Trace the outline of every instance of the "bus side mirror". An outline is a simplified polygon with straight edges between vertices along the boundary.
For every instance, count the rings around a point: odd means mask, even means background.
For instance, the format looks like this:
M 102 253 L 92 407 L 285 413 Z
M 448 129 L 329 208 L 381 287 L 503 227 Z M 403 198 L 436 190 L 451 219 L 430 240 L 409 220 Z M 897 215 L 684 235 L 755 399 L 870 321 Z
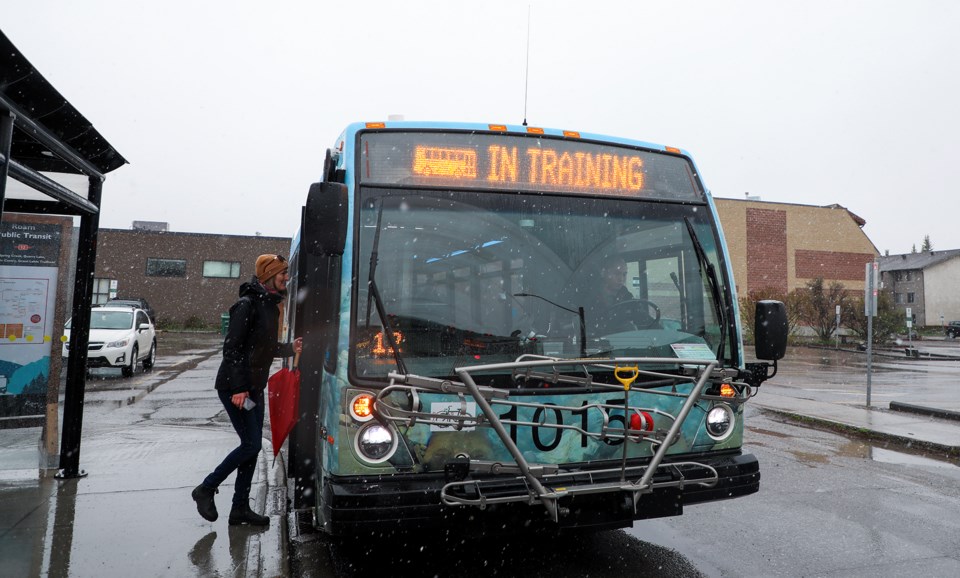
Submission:
M 756 302 L 755 327 L 755 348 L 757 360 L 780 360 L 784 355 L 786 350 L 788 331 L 788 323 L 785 305 L 781 301 L 764 300 Z
M 346 185 L 332 182 L 312 183 L 308 194 L 304 214 L 304 225 L 302 231 L 304 248 L 313 255 L 343 255 L 347 228 L 348 193 Z

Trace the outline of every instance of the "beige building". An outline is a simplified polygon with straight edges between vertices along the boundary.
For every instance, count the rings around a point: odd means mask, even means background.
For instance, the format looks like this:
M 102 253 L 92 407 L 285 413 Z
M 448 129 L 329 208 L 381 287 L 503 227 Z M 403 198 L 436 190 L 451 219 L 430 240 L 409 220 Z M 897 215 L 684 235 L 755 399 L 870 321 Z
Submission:
M 865 264 L 874 261 L 879 255 L 877 249 L 863 231 L 864 220 L 840 205 L 821 206 L 716 198 L 715 202 L 730 254 L 738 295 L 744 298 L 751 291 L 770 289 L 785 293 L 804 286 L 808 281 L 820 277 L 827 282 L 840 281 L 849 290 L 860 291 L 864 290 Z

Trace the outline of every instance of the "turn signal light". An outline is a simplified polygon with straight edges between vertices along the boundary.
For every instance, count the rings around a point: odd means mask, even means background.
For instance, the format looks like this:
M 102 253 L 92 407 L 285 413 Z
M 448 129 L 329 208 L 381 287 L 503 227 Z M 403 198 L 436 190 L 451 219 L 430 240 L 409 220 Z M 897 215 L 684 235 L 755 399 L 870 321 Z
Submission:
M 351 405 L 351 412 L 354 418 L 359 421 L 366 421 L 372 418 L 372 414 L 374 402 L 373 396 L 368 394 L 360 394 L 353 398 Z
M 735 389 L 731 385 L 727 383 L 723 383 L 720 387 L 720 396 L 723 397 L 730 398 L 735 397 L 737 393 Z

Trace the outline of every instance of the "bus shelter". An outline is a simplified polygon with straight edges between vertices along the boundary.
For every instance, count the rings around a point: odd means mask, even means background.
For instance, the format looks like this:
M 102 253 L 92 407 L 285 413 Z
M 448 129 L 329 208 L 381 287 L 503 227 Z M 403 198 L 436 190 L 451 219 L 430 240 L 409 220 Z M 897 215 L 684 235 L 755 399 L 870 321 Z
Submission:
M 54 327 L 53 315 L 36 313 L 33 309 L 44 309 L 35 296 L 42 294 L 43 273 L 23 275 L 9 272 L 35 265 L 51 265 L 42 254 L 42 245 L 56 234 L 43 229 L 44 218 L 58 216 L 71 222 L 80 219 L 75 260 L 59 261 L 69 269 L 59 274 L 72 276 L 72 325 L 64 395 L 58 478 L 72 478 L 86 475 L 79 466 L 90 315 L 102 189 L 105 175 L 128 162 L 94 128 L 31 64 L 3 33 L 0 31 L 0 227 L 0 253 L 9 253 L 0 268 L 0 283 L 4 283 L 4 302 L 0 304 L 0 339 L 11 353 L 48 343 L 46 374 L 50 383 L 59 383 L 60 327 Z M 6 396 L 42 388 L 43 358 L 13 362 L 0 360 L 0 381 Z M 6 427 L 45 423 L 46 433 L 57 428 L 57 396 L 53 395 L 53 416 L 48 408 L 43 414 L 12 415 L 0 418 Z M 24 370 L 33 378 L 26 386 L 17 370 Z M 13 194 L 13 189 L 26 190 L 30 194 Z M 26 186 L 11 186 L 10 179 Z M 49 365 L 58 368 L 55 375 Z M 63 182 L 80 183 L 66 186 Z

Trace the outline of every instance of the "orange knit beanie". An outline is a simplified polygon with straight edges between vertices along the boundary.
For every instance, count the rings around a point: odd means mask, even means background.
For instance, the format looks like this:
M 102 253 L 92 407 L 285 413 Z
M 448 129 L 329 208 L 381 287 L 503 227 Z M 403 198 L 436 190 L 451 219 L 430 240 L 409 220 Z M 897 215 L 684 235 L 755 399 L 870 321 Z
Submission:
M 259 255 L 256 261 L 255 269 L 256 275 L 260 283 L 265 283 L 274 276 L 288 269 L 287 261 L 280 255 L 269 254 Z

